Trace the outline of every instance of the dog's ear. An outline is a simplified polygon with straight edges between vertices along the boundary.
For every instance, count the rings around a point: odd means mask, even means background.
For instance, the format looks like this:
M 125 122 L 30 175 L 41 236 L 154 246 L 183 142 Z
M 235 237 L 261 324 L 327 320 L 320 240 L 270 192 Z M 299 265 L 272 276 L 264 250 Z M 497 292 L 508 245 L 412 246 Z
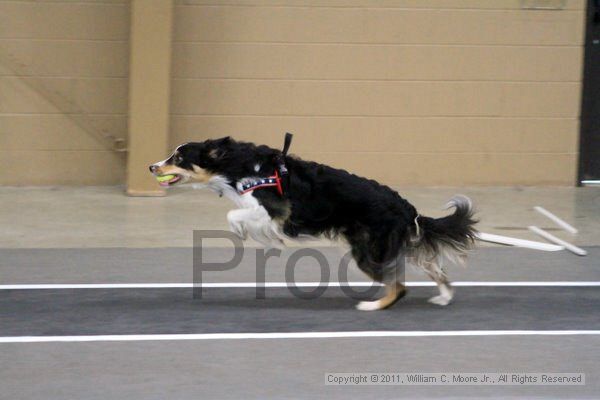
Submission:
M 228 136 L 218 139 L 216 139 L 215 142 L 217 146 L 229 145 L 232 141 L 232 139 L 230 136 Z
M 214 148 L 210 150 L 208 154 L 209 158 L 213 159 L 217 159 L 220 157 L 220 153 L 221 153 L 219 149 L 218 148 Z
M 231 136 L 220 138 L 209 142 L 210 144 L 210 148 L 208 152 L 208 157 L 214 160 L 221 159 L 227 152 L 232 141 Z

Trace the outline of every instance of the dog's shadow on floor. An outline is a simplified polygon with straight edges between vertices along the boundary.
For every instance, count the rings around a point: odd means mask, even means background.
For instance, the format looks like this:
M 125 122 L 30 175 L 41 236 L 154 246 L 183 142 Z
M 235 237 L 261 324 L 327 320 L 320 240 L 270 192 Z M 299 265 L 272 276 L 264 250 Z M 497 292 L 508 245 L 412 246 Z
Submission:
M 279 289 L 268 289 L 263 292 L 256 291 L 241 293 L 232 293 L 233 297 L 224 297 L 221 291 L 215 293 L 215 289 L 194 291 L 194 300 L 207 307 L 237 308 L 250 309 L 280 309 L 303 310 L 321 310 L 325 309 L 336 310 L 354 310 L 356 305 L 362 301 L 374 301 L 384 296 L 384 288 L 375 288 L 376 290 L 363 289 L 349 292 L 336 288 L 328 288 L 320 293 L 316 290 L 312 294 L 306 289 L 295 291 L 277 288 Z M 412 290 L 404 297 L 398 300 L 397 305 L 403 304 L 415 307 L 422 305 L 427 307 L 432 305 L 426 300 L 437 293 L 436 288 L 420 288 L 416 290 Z
M 361 294 L 357 292 L 351 296 L 337 291 L 328 291 L 321 295 L 304 298 L 297 296 L 289 292 L 273 291 L 267 290 L 263 297 L 254 292 L 234 292 L 227 298 L 221 290 L 211 289 L 200 292 L 160 291 L 154 293 L 140 292 L 133 296 L 122 295 L 117 297 L 106 295 L 100 295 L 91 299 L 87 298 L 75 300 L 79 307 L 94 309 L 98 307 L 105 309 L 119 308 L 123 306 L 133 310 L 159 310 L 200 311 L 204 310 L 211 311 L 215 310 L 226 311 L 244 310 L 303 311 L 356 311 L 355 306 L 361 301 L 371 301 L 380 298 L 382 293 Z M 445 308 L 429 304 L 426 300 L 436 293 L 432 290 L 422 290 L 412 291 L 388 309 L 393 310 L 437 310 Z
M 306 299 L 294 297 L 269 297 L 267 293 L 266 298 L 253 298 L 211 299 L 209 294 L 201 299 L 195 299 L 201 307 L 213 308 L 232 309 L 276 310 L 319 311 L 327 310 L 334 311 L 356 311 L 355 306 L 361 301 L 377 300 L 377 297 L 355 297 L 343 296 L 335 297 L 325 296 L 316 298 Z M 389 308 L 389 310 L 396 309 L 400 311 L 404 308 L 437 310 L 443 307 L 433 305 L 427 302 L 428 296 L 419 296 L 405 297 Z M 364 312 L 360 313 L 369 314 Z

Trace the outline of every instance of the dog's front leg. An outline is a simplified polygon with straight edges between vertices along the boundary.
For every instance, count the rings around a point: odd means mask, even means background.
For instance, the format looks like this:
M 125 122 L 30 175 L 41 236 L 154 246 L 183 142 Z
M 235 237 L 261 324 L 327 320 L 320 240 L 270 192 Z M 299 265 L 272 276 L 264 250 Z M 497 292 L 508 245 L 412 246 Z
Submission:
M 229 225 L 231 231 L 238 236 L 243 240 L 246 240 L 247 236 L 247 231 L 244 222 L 252 217 L 253 209 L 236 209 L 228 212 L 227 218 Z
M 244 240 L 249 236 L 256 241 L 268 247 L 282 247 L 283 242 L 276 225 L 273 222 L 266 210 L 262 207 L 255 207 L 257 208 L 238 209 L 230 211 L 227 216 L 231 231 Z

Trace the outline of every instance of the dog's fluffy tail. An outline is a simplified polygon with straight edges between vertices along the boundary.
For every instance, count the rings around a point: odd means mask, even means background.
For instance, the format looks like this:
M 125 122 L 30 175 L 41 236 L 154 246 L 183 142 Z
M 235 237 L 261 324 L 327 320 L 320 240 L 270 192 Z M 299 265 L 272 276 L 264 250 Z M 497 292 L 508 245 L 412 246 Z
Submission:
M 456 264 L 464 264 L 464 260 L 469 249 L 473 246 L 476 232 L 474 225 L 478 222 L 473 217 L 474 213 L 471 200 L 467 197 L 462 195 L 455 195 L 447 204 L 447 208 L 455 207 L 455 213 L 438 219 L 422 216 L 418 217 L 415 224 L 416 239 L 415 254 L 417 266 L 429 263 L 441 264 L 442 259 L 445 258 Z

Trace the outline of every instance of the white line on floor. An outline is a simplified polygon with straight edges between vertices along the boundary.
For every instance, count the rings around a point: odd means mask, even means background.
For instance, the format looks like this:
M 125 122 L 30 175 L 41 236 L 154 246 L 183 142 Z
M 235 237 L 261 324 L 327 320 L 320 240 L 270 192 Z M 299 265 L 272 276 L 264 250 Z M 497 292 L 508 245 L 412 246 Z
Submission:
M 467 330 L 462 331 L 365 331 L 343 332 L 305 332 L 249 333 L 217 333 L 195 334 L 158 334 L 136 335 L 94 335 L 72 336 L 24 336 L 0 337 L 0 343 L 26 343 L 49 342 L 96 342 L 119 341 L 171 341 L 194 340 L 218 340 L 251 339 L 305 339 L 338 338 L 391 337 L 431 337 L 474 336 L 533 336 L 537 335 L 546 336 L 591 335 L 600 335 L 600 330 Z
M 28 290 L 51 289 L 131 289 L 154 288 L 191 288 L 195 287 L 210 288 L 253 288 L 257 287 L 276 288 L 284 288 L 290 286 L 285 282 L 267 282 L 263 283 L 251 282 L 222 282 L 220 283 L 204 283 L 195 285 L 192 283 L 111 283 L 89 284 L 24 284 L 0 285 L 0 290 Z M 458 281 L 451 284 L 456 287 L 596 287 L 600 286 L 600 282 L 596 281 L 494 281 L 490 282 L 484 281 Z M 353 287 L 365 287 L 381 284 L 369 282 L 349 282 L 345 283 L 335 282 L 324 283 L 316 282 L 297 282 L 292 284 L 298 287 L 316 287 L 320 285 L 332 287 L 352 286 Z M 423 281 L 415 281 L 411 282 L 406 282 L 406 286 L 411 287 L 428 287 L 435 286 L 435 282 Z

